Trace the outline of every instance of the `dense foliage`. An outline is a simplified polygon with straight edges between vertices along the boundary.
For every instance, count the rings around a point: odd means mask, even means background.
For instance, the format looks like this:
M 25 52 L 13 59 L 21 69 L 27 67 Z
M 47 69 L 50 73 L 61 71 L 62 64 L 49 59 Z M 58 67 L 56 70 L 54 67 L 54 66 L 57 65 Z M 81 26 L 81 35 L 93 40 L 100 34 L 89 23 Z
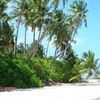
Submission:
M 39 87 L 43 86 L 43 85 L 42 81 L 38 78 L 34 70 L 29 69 L 31 68 L 21 59 L 19 58 L 9 57 L 11 58 L 6 57 L 2 57 L 2 59 L 0 56 L 0 86 L 12 86 L 20 88 L 24 88 L 35 87 Z

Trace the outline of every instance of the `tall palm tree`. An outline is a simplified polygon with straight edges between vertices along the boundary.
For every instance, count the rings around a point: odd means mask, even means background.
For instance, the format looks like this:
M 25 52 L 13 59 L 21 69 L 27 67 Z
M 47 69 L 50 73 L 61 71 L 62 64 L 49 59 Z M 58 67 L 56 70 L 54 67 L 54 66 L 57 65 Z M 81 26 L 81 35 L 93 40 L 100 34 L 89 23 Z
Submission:
M 25 2 L 27 1 L 24 0 L 19 1 L 21 2 L 21 6 L 19 6 L 20 8 L 19 7 L 20 11 L 18 15 L 17 25 L 17 29 L 15 37 L 15 41 L 14 50 L 14 55 L 16 55 L 17 46 L 18 36 L 19 28 L 21 21 L 22 14 L 24 11 Z
M 32 53 L 29 58 L 29 62 L 32 56 L 33 57 L 34 57 L 36 53 L 38 48 L 38 44 L 39 44 L 44 34 L 42 34 L 42 29 L 41 31 L 43 24 L 44 26 L 44 21 L 48 11 L 47 3 L 48 5 L 48 0 L 44 1 L 43 0 L 39 0 L 38 2 L 37 0 L 37 4 L 36 9 L 34 6 L 33 10 L 34 9 L 33 11 L 35 12 L 30 12 L 30 15 L 35 14 L 35 16 L 31 16 L 31 20 L 32 24 L 31 22 L 32 30 L 35 30 L 35 28 L 38 28 L 39 32 L 37 43 L 33 49 Z
M 83 55 L 83 65 L 86 69 L 85 73 L 87 73 L 87 75 L 86 79 L 90 79 L 92 76 L 95 77 L 99 77 L 100 79 L 100 65 L 99 61 L 100 59 L 95 59 L 95 54 L 93 52 L 89 51 L 86 53 L 86 51 Z
M 52 37 L 54 39 L 54 43 L 56 48 L 55 51 L 55 53 L 54 56 L 55 54 L 54 58 L 55 58 L 58 51 L 59 51 L 60 45 L 62 43 L 66 40 L 67 40 L 68 36 L 67 27 L 65 21 L 66 23 L 66 18 L 67 18 L 65 14 L 61 11 L 57 11 L 54 16 L 50 19 L 48 19 L 48 22 L 46 26 L 44 31 L 48 34 L 46 35 L 50 37 L 49 38 L 48 41 L 52 40 Z
M 26 55 L 26 38 L 27 32 L 29 25 L 29 21 L 28 23 L 29 19 L 29 14 L 28 13 L 30 10 L 29 3 L 27 2 L 25 2 L 24 11 L 22 15 L 23 19 L 22 18 L 22 23 L 26 24 L 25 25 L 25 29 L 24 40 L 24 55 Z
M 18 23 L 17 28 L 17 30 L 15 40 L 15 45 L 14 54 L 16 54 L 16 49 L 18 37 L 18 34 L 20 23 L 25 24 L 25 33 L 24 36 L 25 34 L 24 38 L 25 36 L 24 41 L 24 53 L 26 53 L 26 34 L 28 27 L 30 24 L 30 22 L 29 17 L 30 17 L 29 13 L 31 9 L 30 8 L 30 4 L 33 4 L 29 2 L 33 2 L 30 0 L 28 1 L 24 0 L 26 1 L 22 0 L 19 0 L 21 1 L 17 2 L 17 7 L 15 7 L 13 19 L 14 18 L 18 17 L 17 23 L 18 21 L 17 25 Z

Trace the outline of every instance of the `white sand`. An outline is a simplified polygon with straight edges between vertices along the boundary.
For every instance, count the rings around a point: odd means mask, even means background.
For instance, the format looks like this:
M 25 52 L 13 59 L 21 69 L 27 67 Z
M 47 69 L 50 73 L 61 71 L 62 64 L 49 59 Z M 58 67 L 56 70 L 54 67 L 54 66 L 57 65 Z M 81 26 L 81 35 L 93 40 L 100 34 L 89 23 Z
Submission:
M 68 84 L 66 84 L 62 86 L 61 86 L 43 87 L 45 88 L 35 89 L 30 89 L 20 90 L 8 92 L 0 92 L 0 100 L 100 100 L 100 85 L 94 85 L 90 86 L 92 85 L 84 86 L 79 86 L 79 84 L 73 84 L 75 85 Z

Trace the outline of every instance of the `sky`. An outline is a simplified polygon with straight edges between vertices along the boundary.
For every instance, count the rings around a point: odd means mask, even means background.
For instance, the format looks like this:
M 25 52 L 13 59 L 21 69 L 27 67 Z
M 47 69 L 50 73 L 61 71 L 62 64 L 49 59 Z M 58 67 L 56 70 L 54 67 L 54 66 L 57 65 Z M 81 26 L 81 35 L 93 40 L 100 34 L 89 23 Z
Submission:
M 75 39 L 77 42 L 77 43 L 72 45 L 74 50 L 79 57 L 82 57 L 83 52 L 88 52 L 90 50 L 95 53 L 96 58 L 100 58 L 100 46 L 99 48 L 100 40 L 100 26 L 99 28 L 100 24 L 99 26 L 100 22 L 100 0 L 85 0 L 85 1 L 87 4 L 87 9 L 89 10 L 87 14 L 87 23 L 88 25 L 86 29 L 84 26 L 84 25 L 79 29 L 78 33 L 75 37 Z M 24 31 L 24 27 L 25 26 L 21 25 L 19 33 L 18 42 L 18 43 L 23 42 L 24 42 L 24 37 L 23 35 Z M 27 32 L 27 41 L 28 45 L 30 43 L 32 43 L 32 35 L 31 28 L 29 28 Z M 51 46 L 49 47 L 48 56 L 52 56 L 54 53 L 54 46 Z M 45 42 L 44 40 L 42 43 L 46 49 L 46 47 L 47 43 L 45 38 Z M 68 7 L 66 6 L 64 10 L 65 14 L 66 12 Z M 74 0 L 69 0 L 68 5 L 73 1 Z M 36 30 L 37 32 L 39 31 L 37 30 Z M 51 42 L 50 44 L 52 44 Z
M 90 50 L 95 53 L 96 58 L 100 58 L 100 46 L 99 48 L 100 44 L 100 22 L 99 24 L 100 20 L 100 0 L 85 0 L 87 3 L 87 7 L 89 11 L 88 10 L 87 16 L 87 20 L 88 26 L 86 29 L 83 25 L 81 29 L 79 29 L 79 31 L 76 37 L 75 37 L 78 43 L 75 45 L 73 47 L 76 52 L 79 56 L 82 56 L 83 51 L 84 52 L 88 52 L 86 51 Z

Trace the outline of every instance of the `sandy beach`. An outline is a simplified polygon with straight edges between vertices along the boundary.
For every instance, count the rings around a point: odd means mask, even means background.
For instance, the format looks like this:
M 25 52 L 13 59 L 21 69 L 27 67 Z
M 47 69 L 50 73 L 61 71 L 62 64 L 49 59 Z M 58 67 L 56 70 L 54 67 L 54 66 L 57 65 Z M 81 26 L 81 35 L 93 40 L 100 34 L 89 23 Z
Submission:
M 68 84 L 62 84 L 62 86 L 49 86 L 49 87 L 47 86 L 43 88 L 38 88 L 24 89 L 20 89 L 13 91 L 7 92 L 9 91 L 1 92 L 0 93 L 0 100 L 100 100 L 100 83 L 97 84 L 95 81 L 95 83 L 91 82 L 92 83 L 84 83 Z

